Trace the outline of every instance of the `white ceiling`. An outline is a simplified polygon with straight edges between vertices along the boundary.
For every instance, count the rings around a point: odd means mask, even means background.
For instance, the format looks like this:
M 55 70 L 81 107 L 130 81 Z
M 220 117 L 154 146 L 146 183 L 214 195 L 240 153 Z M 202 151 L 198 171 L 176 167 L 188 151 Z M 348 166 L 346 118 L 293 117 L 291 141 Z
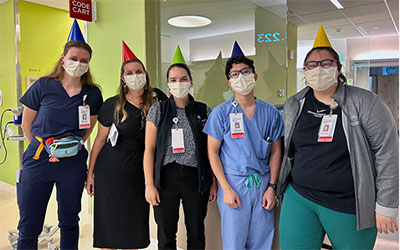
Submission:
M 392 35 L 398 35 L 399 17 L 399 0 L 338 0 L 345 7 L 339 11 L 329 0 L 288 0 L 288 21 L 294 24 L 298 27 L 298 40 L 313 40 L 320 25 L 324 26 L 325 30 L 330 38 L 368 37 Z
M 399 9 L 398 0 L 338 0 L 345 8 L 339 10 L 328 0 L 210 0 L 161 0 L 161 31 L 163 35 L 180 37 L 190 39 L 215 35 L 221 35 L 235 31 L 243 31 L 246 29 L 254 29 L 254 8 L 261 7 L 287 20 L 298 27 L 298 40 L 314 40 L 320 25 L 323 25 L 330 39 L 355 38 L 394 35 L 398 34 L 399 18 Z M 195 14 L 209 17 L 214 22 L 210 25 L 205 27 L 192 29 L 185 29 L 172 27 L 167 22 L 168 18 L 185 14 Z
M 161 16 L 161 31 L 163 36 L 173 36 L 191 39 L 254 29 L 254 8 L 261 7 L 285 19 L 287 15 L 288 21 L 298 27 L 298 40 L 313 40 L 320 25 L 323 25 L 330 39 L 333 39 L 398 35 L 399 17 L 399 0 L 338 0 L 345 8 L 339 11 L 329 0 L 205 0 L 160 0 Z M 167 22 L 168 18 L 182 14 L 191 14 L 202 15 L 211 18 L 213 22 L 209 26 L 193 29 L 172 27 Z M 68 9 L 68 0 L 26 0 L 28 1 L 62 9 Z M 0 0 L 0 4 L 6 1 Z

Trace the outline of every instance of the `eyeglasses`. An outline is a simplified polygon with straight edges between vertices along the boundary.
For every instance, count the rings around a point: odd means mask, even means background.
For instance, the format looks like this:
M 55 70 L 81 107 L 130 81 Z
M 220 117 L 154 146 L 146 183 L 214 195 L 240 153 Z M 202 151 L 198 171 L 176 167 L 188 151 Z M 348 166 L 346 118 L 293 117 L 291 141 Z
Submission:
M 247 67 L 240 70 L 232 71 L 228 74 L 228 76 L 230 79 L 234 79 L 238 78 L 240 74 L 246 75 L 245 76 L 253 73 L 253 71 L 251 67 Z
M 309 61 L 304 64 L 304 67 L 308 67 L 306 68 L 310 70 L 317 68 L 315 67 L 318 67 L 318 63 L 322 68 L 326 69 L 332 66 L 333 63 L 337 63 L 337 61 L 336 60 L 328 59 L 323 59 L 325 60 L 317 61 Z

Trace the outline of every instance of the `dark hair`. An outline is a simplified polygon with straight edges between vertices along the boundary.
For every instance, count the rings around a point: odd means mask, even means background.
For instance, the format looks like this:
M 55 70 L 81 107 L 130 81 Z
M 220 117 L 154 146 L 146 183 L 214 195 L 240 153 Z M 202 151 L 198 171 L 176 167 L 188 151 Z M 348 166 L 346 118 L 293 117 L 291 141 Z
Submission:
M 190 80 L 192 81 L 192 78 L 191 73 L 189 68 L 186 64 L 182 63 L 177 63 L 170 65 L 167 71 L 167 82 L 169 78 L 169 73 L 172 68 L 176 67 L 180 68 L 185 69 L 188 75 Z
M 315 47 L 317 48 L 312 48 L 307 54 L 304 60 L 303 66 L 304 65 L 305 65 L 309 56 L 310 56 L 313 51 L 320 51 L 324 50 L 327 51 L 333 56 L 337 63 L 337 68 L 339 72 L 338 79 L 341 83 L 346 84 L 347 82 L 347 81 L 346 77 L 342 74 L 341 69 L 342 69 L 342 65 L 340 62 L 339 56 L 338 54 L 333 48 L 329 47 Z
M 135 62 L 141 65 L 146 75 L 146 84 L 144 88 L 144 92 L 142 96 L 142 109 L 144 113 L 144 116 L 147 116 L 148 111 L 150 107 L 155 101 L 152 96 L 153 90 L 150 86 L 149 77 L 144 65 L 139 59 L 133 59 L 124 62 L 121 67 L 121 71 L 120 76 L 124 76 L 124 65 Z M 128 91 L 128 87 L 127 87 L 125 82 L 120 78 L 120 85 L 117 92 L 117 101 L 114 112 L 114 118 L 117 123 L 125 121 L 128 115 L 124 107 L 127 101 L 125 95 Z M 123 116 L 120 122 L 119 117 L 121 112 Z
M 244 56 L 235 56 L 237 57 L 233 57 L 229 58 L 229 59 L 226 64 L 225 74 L 228 80 L 229 80 L 229 75 L 231 68 L 232 70 L 233 64 L 238 64 L 242 63 L 248 65 L 252 70 L 254 74 L 255 72 L 255 70 L 254 61 Z
M 68 41 L 65 45 L 63 50 L 63 54 L 65 56 L 71 48 L 75 47 L 76 48 L 80 48 L 85 50 L 89 52 L 90 58 L 88 59 L 91 59 L 92 55 L 92 50 L 90 46 L 85 42 L 79 41 Z M 53 78 L 54 79 L 60 81 L 63 79 L 65 70 L 62 66 L 63 62 L 61 56 L 58 61 L 56 63 L 53 69 L 48 75 L 44 76 L 45 77 Z M 89 70 L 80 77 L 81 81 L 83 85 L 94 86 L 96 86 L 101 87 L 95 83 L 94 82 L 92 76 L 90 72 L 90 68 Z

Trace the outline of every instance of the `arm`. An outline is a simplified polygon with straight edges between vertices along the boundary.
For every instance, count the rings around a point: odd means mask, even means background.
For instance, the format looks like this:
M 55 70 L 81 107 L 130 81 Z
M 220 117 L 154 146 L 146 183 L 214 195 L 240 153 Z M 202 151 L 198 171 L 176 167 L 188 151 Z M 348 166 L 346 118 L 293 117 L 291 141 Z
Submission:
M 279 175 L 281 159 L 281 144 L 282 139 L 278 139 L 278 140 L 272 143 L 271 148 L 270 159 L 269 163 L 270 171 L 270 181 L 268 181 L 272 184 L 277 184 Z M 272 187 L 268 187 L 264 193 L 262 201 L 262 205 L 264 208 L 269 210 L 274 208 L 276 204 L 275 195 L 275 191 Z
M 219 151 L 221 143 L 220 141 L 209 135 L 208 138 L 208 155 L 211 167 L 224 193 L 224 201 L 229 207 L 234 208 L 240 207 L 241 205 L 240 199 L 236 192 L 233 190 L 226 178 L 223 168 L 222 163 L 219 156 Z
M 30 107 L 25 106 L 23 110 L 23 113 L 21 127 L 28 142 L 29 143 L 31 142 L 32 138 L 32 134 L 30 133 L 32 126 L 34 120 L 37 114 L 37 111 L 34 110 L 29 108 Z
M 147 121 L 146 123 L 145 146 L 144 158 L 143 162 L 145 181 L 146 189 L 145 191 L 146 201 L 150 204 L 154 206 L 158 206 L 160 202 L 160 199 L 158 191 L 154 184 L 154 157 L 156 146 L 156 142 L 157 128 L 153 122 Z
M 98 132 L 96 137 L 90 154 L 89 167 L 86 184 L 87 193 L 90 195 L 94 195 L 94 180 L 93 176 L 96 160 L 99 153 L 106 142 L 106 140 L 110 129 L 111 128 L 103 126 L 100 122 L 98 125 Z
M 377 95 L 371 102 L 368 111 L 363 122 L 363 127 L 374 154 L 374 165 L 376 172 L 375 186 L 376 190 L 376 220 L 377 228 L 380 233 L 385 233 L 397 231 L 398 229 L 396 218 L 398 214 L 398 166 L 399 166 L 397 126 L 389 109 Z
M 89 129 L 87 129 L 85 134 L 83 138 L 82 139 L 85 143 L 87 139 L 90 135 L 93 130 L 94 126 L 95 127 L 97 120 L 98 115 L 93 115 L 91 116 L 90 117 L 90 125 L 91 125 Z

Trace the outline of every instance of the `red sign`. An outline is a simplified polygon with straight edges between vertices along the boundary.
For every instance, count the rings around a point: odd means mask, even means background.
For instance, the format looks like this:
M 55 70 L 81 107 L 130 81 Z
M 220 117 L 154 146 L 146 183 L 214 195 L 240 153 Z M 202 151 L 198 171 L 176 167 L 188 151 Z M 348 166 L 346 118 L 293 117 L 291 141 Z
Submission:
M 92 4 L 91 0 L 69 0 L 69 9 L 70 17 L 91 22 L 92 20 Z

